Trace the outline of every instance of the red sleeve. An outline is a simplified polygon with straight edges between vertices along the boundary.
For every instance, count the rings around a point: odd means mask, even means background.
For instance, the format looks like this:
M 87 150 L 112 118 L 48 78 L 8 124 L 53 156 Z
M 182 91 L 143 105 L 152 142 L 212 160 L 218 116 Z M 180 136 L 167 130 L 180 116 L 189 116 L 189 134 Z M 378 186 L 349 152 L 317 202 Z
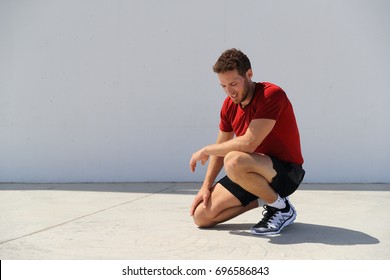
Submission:
M 220 114 L 220 123 L 219 127 L 221 131 L 228 132 L 232 132 L 233 130 L 233 128 L 230 121 L 229 120 L 229 105 L 228 107 L 229 100 L 227 99 L 226 98 L 222 106 Z
M 264 97 L 262 101 L 260 110 L 256 110 L 256 112 L 253 119 L 270 119 L 277 120 L 280 114 L 283 110 L 287 103 L 287 97 L 285 93 L 282 89 L 278 87 L 273 85 L 274 86 L 266 87 L 264 93 Z

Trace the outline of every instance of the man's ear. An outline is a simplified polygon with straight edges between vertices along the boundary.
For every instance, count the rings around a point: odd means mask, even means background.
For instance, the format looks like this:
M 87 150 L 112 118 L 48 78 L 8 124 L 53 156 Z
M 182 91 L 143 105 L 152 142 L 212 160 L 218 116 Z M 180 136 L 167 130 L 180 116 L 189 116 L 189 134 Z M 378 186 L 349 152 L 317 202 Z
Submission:
M 252 79 L 253 75 L 253 73 L 252 69 L 248 69 L 246 73 L 247 77 L 250 79 Z

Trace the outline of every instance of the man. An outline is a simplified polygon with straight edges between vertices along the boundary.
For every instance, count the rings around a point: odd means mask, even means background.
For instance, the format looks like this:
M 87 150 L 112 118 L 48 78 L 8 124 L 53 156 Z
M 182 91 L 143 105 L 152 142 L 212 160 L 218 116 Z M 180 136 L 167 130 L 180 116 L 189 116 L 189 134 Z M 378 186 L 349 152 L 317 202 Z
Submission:
M 193 154 L 190 163 L 191 172 L 195 171 L 197 161 L 203 165 L 210 159 L 203 184 L 193 201 L 190 209 L 190 213 L 198 227 L 211 227 L 235 217 L 247 211 L 260 206 L 264 206 L 263 217 L 260 222 L 253 226 L 251 230 L 253 234 L 265 235 L 278 234 L 286 226 L 290 224 L 295 220 L 296 212 L 287 197 L 297 189 L 303 178 L 305 172 L 302 168 L 303 160 L 301 152 L 299 132 L 292 106 L 284 91 L 276 85 L 267 82 L 257 83 L 252 81 L 253 73 L 250 62 L 247 56 L 238 49 L 230 49 L 222 53 L 212 69 L 218 76 L 220 84 L 227 95 L 221 109 L 219 131 L 216 143 L 204 147 Z M 214 181 L 224 166 L 226 176 L 214 185 Z

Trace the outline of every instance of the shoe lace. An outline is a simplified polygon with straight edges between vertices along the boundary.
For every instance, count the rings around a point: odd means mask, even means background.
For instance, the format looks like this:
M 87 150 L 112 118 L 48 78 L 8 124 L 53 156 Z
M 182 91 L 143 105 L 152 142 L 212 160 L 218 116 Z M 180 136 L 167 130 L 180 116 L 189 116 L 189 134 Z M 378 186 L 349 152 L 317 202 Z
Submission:
M 267 225 L 269 221 L 274 215 L 278 210 L 278 209 L 271 207 L 267 205 L 265 205 L 263 206 L 264 210 L 262 212 L 263 216 L 262 220 L 256 225 L 264 226 L 268 226 Z

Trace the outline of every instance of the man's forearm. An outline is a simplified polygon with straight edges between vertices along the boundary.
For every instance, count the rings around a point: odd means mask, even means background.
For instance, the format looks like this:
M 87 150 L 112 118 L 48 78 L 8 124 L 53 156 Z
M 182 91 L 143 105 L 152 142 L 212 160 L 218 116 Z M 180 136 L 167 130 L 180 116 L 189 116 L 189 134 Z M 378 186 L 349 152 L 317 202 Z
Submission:
M 207 145 L 209 146 L 204 147 L 202 152 L 206 155 L 213 156 L 218 156 L 223 157 L 227 154 L 232 151 L 238 151 L 248 153 L 253 153 L 256 149 L 263 141 L 271 131 L 275 125 L 276 121 L 271 119 L 257 119 L 252 121 L 247 130 L 245 134 L 234 138 L 228 139 L 227 141 L 217 142 L 217 144 Z
M 191 158 L 190 163 L 190 168 L 193 173 L 196 168 L 196 164 L 200 161 L 204 165 L 209 159 L 209 164 L 207 170 L 203 185 L 211 188 L 216 178 L 223 167 L 223 162 L 224 156 L 213 155 L 215 154 L 208 155 L 204 153 L 204 148 L 214 146 L 212 145 L 203 148 L 194 153 Z M 231 140 L 234 136 L 234 132 L 226 132 L 220 131 L 215 145 L 218 145 L 227 141 Z
M 247 141 L 242 137 L 238 137 L 222 143 L 220 143 L 212 144 L 205 147 L 204 146 L 203 152 L 208 155 L 213 156 L 219 157 L 223 157 L 227 154 L 232 151 L 238 151 L 250 153 L 253 152 L 253 147 L 249 144 L 251 143 Z
M 208 188 L 209 189 L 212 187 L 217 177 L 223 166 L 223 157 L 211 156 L 203 184 L 203 186 Z
M 224 155 L 222 156 L 214 155 L 210 155 L 209 162 L 205 178 L 203 185 L 210 189 L 213 185 L 215 181 L 215 180 L 223 167 Z M 230 133 L 224 133 L 220 131 L 215 145 L 219 145 L 233 139 L 234 134 L 232 132 Z M 212 146 L 214 145 L 209 145 Z

